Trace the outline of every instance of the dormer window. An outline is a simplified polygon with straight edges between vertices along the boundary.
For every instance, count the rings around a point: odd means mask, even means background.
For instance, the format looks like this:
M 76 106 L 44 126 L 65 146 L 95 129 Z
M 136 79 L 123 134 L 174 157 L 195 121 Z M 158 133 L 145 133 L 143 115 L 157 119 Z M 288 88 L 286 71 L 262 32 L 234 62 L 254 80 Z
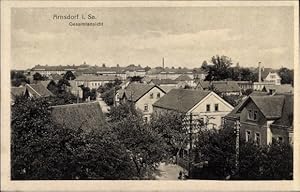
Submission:
M 160 93 L 157 93 L 157 98 L 160 98 Z

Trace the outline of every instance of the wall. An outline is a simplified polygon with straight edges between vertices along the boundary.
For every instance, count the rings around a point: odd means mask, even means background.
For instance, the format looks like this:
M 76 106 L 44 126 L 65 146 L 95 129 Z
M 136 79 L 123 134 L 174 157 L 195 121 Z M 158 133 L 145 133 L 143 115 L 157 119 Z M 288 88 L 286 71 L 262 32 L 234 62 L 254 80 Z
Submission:
M 254 137 L 255 133 L 260 133 L 261 141 L 261 145 L 266 145 L 267 143 L 267 121 L 264 116 L 254 103 L 251 100 L 244 108 L 241 112 L 240 120 L 241 126 L 241 128 L 240 133 L 242 138 L 245 139 L 247 130 L 251 131 L 250 139 L 254 140 Z M 254 111 L 255 109 L 258 113 L 257 114 L 257 120 L 252 120 L 248 119 L 248 111 L 250 110 Z
M 142 111 L 145 118 L 146 116 L 148 119 L 148 121 L 150 117 L 153 112 L 153 107 L 152 105 L 163 96 L 166 94 L 158 88 L 156 87 L 154 87 L 147 93 L 135 103 L 136 108 Z M 148 106 L 148 111 L 144 111 L 144 107 L 146 103 Z M 150 94 L 153 93 L 153 99 L 150 98 Z M 157 98 L 157 94 L 160 93 L 160 98 Z
M 229 106 L 225 104 L 223 99 L 219 97 L 214 94 L 211 94 L 197 106 L 191 111 L 193 114 L 198 114 L 200 119 L 202 117 L 205 123 L 207 121 L 207 117 L 212 117 L 215 119 L 210 119 L 209 122 L 211 125 L 207 127 L 212 128 L 213 126 L 216 128 L 220 128 L 222 123 L 222 118 L 232 111 L 233 107 L 229 107 Z M 210 105 L 210 112 L 208 112 L 206 111 L 206 107 L 209 103 Z M 215 104 L 218 104 L 218 111 L 215 111 Z

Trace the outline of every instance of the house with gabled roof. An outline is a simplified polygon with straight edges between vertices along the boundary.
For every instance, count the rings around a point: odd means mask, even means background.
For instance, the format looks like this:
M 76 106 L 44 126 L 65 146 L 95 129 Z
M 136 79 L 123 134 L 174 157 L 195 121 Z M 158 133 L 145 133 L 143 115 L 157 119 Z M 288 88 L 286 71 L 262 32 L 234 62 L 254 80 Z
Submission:
M 245 99 L 230 113 L 225 117 L 225 124 L 233 126 L 234 122 L 238 122 L 240 125 L 240 137 L 246 141 L 255 142 L 260 145 L 266 145 L 271 143 L 275 140 L 293 143 L 293 95 L 291 94 L 259 95 L 252 95 L 252 94 Z
M 198 90 L 182 89 L 173 89 L 160 99 L 153 104 L 155 114 L 156 113 L 161 113 L 176 112 L 188 115 L 191 114 L 196 118 L 204 121 L 208 128 L 220 128 L 222 123 L 222 118 L 234 109 L 231 105 L 215 93 L 211 91 Z
M 106 126 L 106 122 L 105 117 L 101 109 L 100 103 L 97 101 L 95 102 L 82 103 L 72 104 L 62 105 L 52 106 L 51 109 L 51 116 L 54 122 L 63 127 L 71 128 L 72 129 L 76 130 L 81 129 L 85 131 L 89 132 L 93 130 L 101 129 L 104 126 Z
M 117 90 L 116 99 L 118 103 L 130 102 L 134 103 L 135 107 L 143 113 L 143 118 L 147 123 L 150 119 L 151 114 L 153 113 L 153 109 L 152 105 L 163 96 L 165 95 L 165 91 L 158 86 L 156 85 L 151 85 L 140 83 L 131 83 L 124 89 Z

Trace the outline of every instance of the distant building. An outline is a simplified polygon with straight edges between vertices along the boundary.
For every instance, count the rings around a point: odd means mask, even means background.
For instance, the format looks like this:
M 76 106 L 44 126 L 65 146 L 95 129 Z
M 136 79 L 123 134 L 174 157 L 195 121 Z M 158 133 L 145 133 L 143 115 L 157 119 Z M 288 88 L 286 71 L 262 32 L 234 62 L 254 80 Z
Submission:
M 260 145 L 266 145 L 272 143 L 273 140 L 278 140 L 284 142 L 288 142 L 293 143 L 293 94 L 285 94 L 283 95 L 251 95 L 247 97 L 244 101 L 234 108 L 234 110 L 225 117 L 225 124 L 233 126 L 235 122 L 240 122 L 240 137 L 246 141 L 255 142 Z
M 266 82 L 271 82 L 275 85 L 281 85 L 281 78 L 278 74 L 277 72 L 269 72 L 265 78 L 263 76 L 263 81 Z
M 40 73 L 42 75 L 48 76 L 48 77 L 52 74 L 56 74 L 60 75 L 64 74 L 68 71 L 70 71 L 74 73 L 78 67 L 79 66 L 71 65 L 73 66 L 68 65 L 64 66 L 61 65 L 57 66 L 53 66 L 43 65 L 45 66 L 39 65 L 37 65 L 31 69 L 31 74 Z
M 196 85 L 195 80 L 186 74 L 183 74 L 181 75 L 174 80 L 177 81 L 177 82 L 182 84 L 181 87 L 185 85 L 191 87 L 196 87 Z
M 83 85 L 90 88 L 91 89 L 98 89 L 99 87 L 104 85 L 108 83 L 113 83 L 118 77 L 111 76 L 95 75 L 81 75 L 75 79 L 75 86 L 78 86 Z
M 156 113 L 179 112 L 188 115 L 192 113 L 195 118 L 203 120 L 207 124 L 208 128 L 220 128 L 222 123 L 222 118 L 230 112 L 233 108 L 232 106 L 215 93 L 211 91 L 194 90 L 186 89 L 173 89 L 163 97 L 159 100 L 153 104 L 155 114 Z
M 143 113 L 143 118 L 147 123 L 150 119 L 151 114 L 153 113 L 153 109 L 152 105 L 158 100 L 165 95 L 165 91 L 159 87 L 155 85 L 151 85 L 139 83 L 130 83 L 125 89 L 121 89 L 117 91 L 116 98 L 116 102 L 119 103 L 126 102 L 130 102 L 134 103 L 135 107 Z
M 223 95 L 241 95 L 241 89 L 237 81 L 203 81 L 201 80 L 197 82 L 197 84 L 196 89 L 203 90 L 207 90 L 212 89 L 218 92 Z
M 26 84 L 25 86 L 19 87 L 11 87 L 11 101 L 13 104 L 17 96 L 24 96 L 29 98 L 33 98 L 48 97 L 53 96 L 53 95 L 43 84 L 39 83 L 35 84 Z
M 84 131 L 89 132 L 93 130 L 95 130 L 100 129 L 107 124 L 106 123 L 105 117 L 101 109 L 100 103 L 97 100 L 96 102 L 82 103 L 75 104 L 61 105 L 51 107 L 51 116 L 54 122 L 55 122 L 63 127 L 71 128 L 72 129 L 76 130 L 81 129 Z

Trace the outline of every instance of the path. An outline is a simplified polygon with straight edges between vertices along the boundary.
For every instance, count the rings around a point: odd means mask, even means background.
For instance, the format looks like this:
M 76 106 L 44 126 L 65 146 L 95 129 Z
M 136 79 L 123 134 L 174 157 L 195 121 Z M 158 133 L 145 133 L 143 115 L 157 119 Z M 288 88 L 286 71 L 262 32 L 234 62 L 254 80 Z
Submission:
M 178 180 L 179 172 L 183 170 L 184 169 L 179 166 L 174 164 L 169 164 L 161 163 L 158 168 L 159 172 L 156 177 L 157 180 Z

